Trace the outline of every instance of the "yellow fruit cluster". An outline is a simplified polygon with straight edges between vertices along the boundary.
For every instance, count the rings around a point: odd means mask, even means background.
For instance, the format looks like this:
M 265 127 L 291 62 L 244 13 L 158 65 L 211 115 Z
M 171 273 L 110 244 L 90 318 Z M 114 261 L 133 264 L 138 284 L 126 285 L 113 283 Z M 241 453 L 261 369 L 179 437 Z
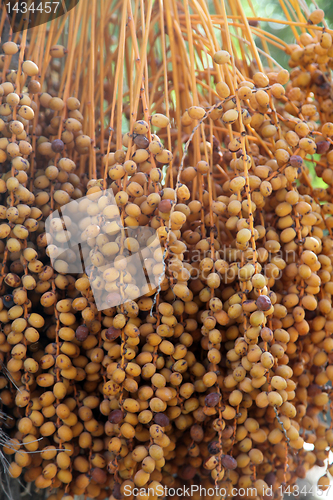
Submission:
M 57 29 L 65 29 L 61 18 L 54 20 L 50 32 L 34 27 L 29 36 L 18 33 L 2 44 L 0 100 L 0 359 L 4 368 L 0 381 L 0 396 L 9 437 L 3 451 L 10 463 L 9 475 L 48 491 L 49 500 L 72 500 L 74 495 L 121 500 L 129 489 L 139 488 L 140 492 L 127 498 L 158 499 L 160 487 L 172 488 L 194 484 L 224 488 L 225 498 L 262 499 L 271 486 L 275 492 L 293 484 L 315 465 L 323 465 L 333 445 L 333 428 L 321 416 L 332 409 L 333 353 L 333 104 L 332 100 L 333 34 L 326 26 L 322 10 L 300 13 L 298 24 L 286 18 L 295 32 L 296 44 L 281 46 L 289 56 L 289 71 L 280 67 L 265 48 L 266 68 L 255 45 L 254 35 L 278 44 L 253 18 L 247 20 L 238 0 L 228 18 L 224 4 L 207 16 L 194 2 L 192 11 L 167 5 L 161 12 L 159 2 L 143 2 L 144 12 L 127 0 L 116 12 L 106 14 L 106 1 L 80 4 L 66 16 L 71 33 L 67 48 L 59 44 Z M 88 244 L 85 250 L 91 264 L 85 273 L 72 269 L 77 257 L 74 249 L 52 262 L 73 232 Z M 147 274 L 155 276 L 155 282 L 138 290 L 135 267 L 125 257 L 141 253 Z M 68 216 L 64 223 L 52 216 L 70 202 L 77 212 L 89 215 L 76 226 Z M 94 290 L 106 293 L 107 307 L 99 311 Z M 327 490 L 333 465 L 317 484 Z M 233 42 L 237 27 L 239 47 L 243 60 Z M 152 23 L 159 23 L 157 43 Z M 242 489 L 248 492 L 240 497 L 231 492 Z M 90 19 L 90 30 L 79 25 Z M 221 31 L 220 42 L 215 35 L 216 25 Z M 116 205 L 107 196 L 111 188 Z M 51 216 L 51 235 L 46 229 Z M 117 48 L 109 54 L 108 44 Z M 308 452 L 304 444 L 315 446 Z

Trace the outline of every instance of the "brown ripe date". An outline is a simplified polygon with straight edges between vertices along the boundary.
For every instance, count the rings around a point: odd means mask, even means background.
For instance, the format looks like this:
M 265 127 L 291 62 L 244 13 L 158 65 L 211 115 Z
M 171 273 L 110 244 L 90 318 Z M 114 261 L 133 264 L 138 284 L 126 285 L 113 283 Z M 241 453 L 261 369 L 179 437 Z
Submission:
M 121 330 L 113 327 L 109 327 L 105 333 L 105 337 L 110 341 L 112 340 L 116 340 L 121 334 Z
M 264 295 L 260 295 L 262 296 L 259 296 L 256 302 L 256 304 L 259 310 L 264 311 L 266 311 L 270 309 L 272 305 L 269 297 Z
M 223 456 L 221 461 L 223 466 L 227 469 L 235 469 L 237 466 L 237 462 L 232 456 L 228 455 L 225 455 Z
M 80 342 L 82 342 L 87 339 L 87 338 L 89 334 L 89 330 L 86 326 L 82 325 L 81 325 L 76 329 L 75 336 Z
M 218 405 L 220 401 L 220 395 L 217 393 L 209 393 L 205 398 L 205 402 L 206 406 L 210 407 L 214 407 Z
M 124 413 L 120 410 L 114 410 L 109 414 L 108 418 L 109 422 L 113 423 L 114 424 L 118 424 L 122 421 L 124 417 Z

